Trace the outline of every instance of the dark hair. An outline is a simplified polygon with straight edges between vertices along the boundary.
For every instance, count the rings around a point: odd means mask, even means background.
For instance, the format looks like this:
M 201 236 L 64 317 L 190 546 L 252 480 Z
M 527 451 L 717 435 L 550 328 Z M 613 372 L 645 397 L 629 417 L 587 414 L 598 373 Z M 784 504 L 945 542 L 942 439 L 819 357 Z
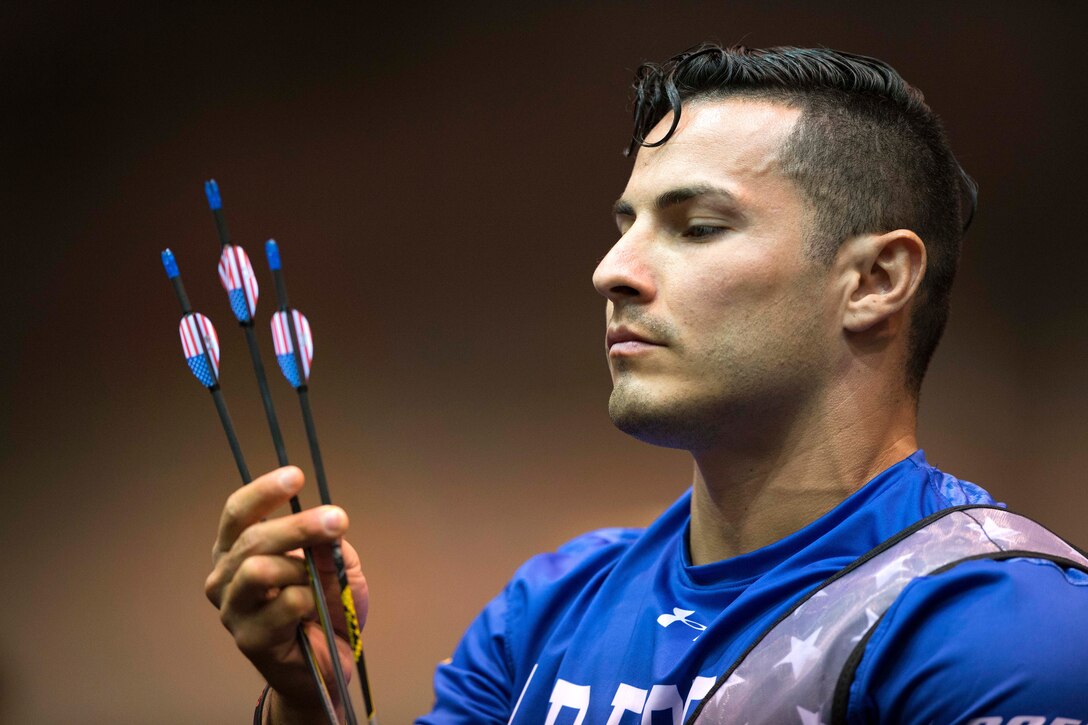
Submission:
M 644 63 L 635 73 L 634 133 L 626 153 L 664 144 L 678 128 L 682 102 L 743 96 L 767 99 L 801 109 L 801 118 L 783 146 L 781 157 L 784 173 L 794 181 L 811 206 L 812 224 L 803 232 L 810 255 L 830 264 L 842 242 L 855 235 L 905 228 L 915 231 L 926 244 L 928 263 L 910 321 L 905 384 L 915 397 L 947 321 L 951 288 L 957 267 L 962 237 L 974 214 L 978 188 L 954 158 L 939 119 L 925 103 L 923 95 L 883 61 L 828 49 L 723 47 L 705 42 L 660 64 Z M 662 139 L 648 143 L 645 136 L 671 111 L 671 126 Z

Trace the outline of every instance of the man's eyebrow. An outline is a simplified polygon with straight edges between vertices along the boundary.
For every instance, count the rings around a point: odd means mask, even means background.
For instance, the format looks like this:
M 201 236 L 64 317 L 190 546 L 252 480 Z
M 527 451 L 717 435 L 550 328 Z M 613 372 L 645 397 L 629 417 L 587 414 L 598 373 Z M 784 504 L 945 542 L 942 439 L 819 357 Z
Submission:
M 663 192 L 655 199 L 655 206 L 659 211 L 704 195 L 712 195 L 722 197 L 731 204 L 736 204 L 737 200 L 734 194 L 723 188 L 705 184 L 701 184 L 696 186 L 680 187 Z M 613 214 L 620 216 L 635 216 L 633 204 L 621 198 L 613 204 Z

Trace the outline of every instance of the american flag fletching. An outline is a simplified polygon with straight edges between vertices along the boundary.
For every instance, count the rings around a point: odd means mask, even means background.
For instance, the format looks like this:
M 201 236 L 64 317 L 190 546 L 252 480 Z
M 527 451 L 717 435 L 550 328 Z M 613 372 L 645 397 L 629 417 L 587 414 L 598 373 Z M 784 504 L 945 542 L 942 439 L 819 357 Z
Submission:
M 297 310 L 291 310 L 295 330 L 302 342 L 300 346 L 303 369 L 303 374 L 300 378 L 294 353 L 294 346 L 286 313 L 282 311 L 274 313 L 271 324 L 275 353 L 281 370 L 292 386 L 297 388 L 308 382 L 313 354 L 313 344 L 310 326 L 306 318 Z
M 236 245 L 224 245 L 218 267 L 218 273 L 223 286 L 228 293 L 232 311 L 240 323 L 253 322 L 259 292 L 258 285 L 250 260 L 243 249 Z
M 184 354 L 191 371 L 204 386 L 210 388 L 218 383 L 220 349 L 216 332 L 210 320 L 198 312 L 184 315 L 179 326 L 179 331 Z M 209 360 L 211 365 L 210 371 L 208 366 Z

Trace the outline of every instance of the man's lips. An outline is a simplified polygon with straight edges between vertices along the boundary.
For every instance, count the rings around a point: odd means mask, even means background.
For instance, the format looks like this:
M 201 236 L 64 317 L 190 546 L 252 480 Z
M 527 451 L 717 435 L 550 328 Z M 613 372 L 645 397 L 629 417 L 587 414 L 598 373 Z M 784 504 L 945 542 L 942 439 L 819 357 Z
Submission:
M 623 326 L 608 329 L 606 336 L 606 346 L 610 355 L 627 354 L 632 354 L 645 351 L 662 345 L 635 331 Z

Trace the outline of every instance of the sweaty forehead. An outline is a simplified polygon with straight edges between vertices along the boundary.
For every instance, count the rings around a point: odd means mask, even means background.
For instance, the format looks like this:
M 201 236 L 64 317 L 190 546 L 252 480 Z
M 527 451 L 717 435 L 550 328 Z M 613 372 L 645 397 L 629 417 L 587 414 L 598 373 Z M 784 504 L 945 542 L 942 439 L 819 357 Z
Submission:
M 663 146 L 639 149 L 624 197 L 641 196 L 643 192 L 652 194 L 663 185 L 711 182 L 743 192 L 745 186 L 782 180 L 778 164 L 780 150 L 801 114 L 802 110 L 769 100 L 740 97 L 684 102 L 680 122 L 671 138 Z M 670 112 L 646 137 L 651 144 L 666 133 L 673 120 Z

